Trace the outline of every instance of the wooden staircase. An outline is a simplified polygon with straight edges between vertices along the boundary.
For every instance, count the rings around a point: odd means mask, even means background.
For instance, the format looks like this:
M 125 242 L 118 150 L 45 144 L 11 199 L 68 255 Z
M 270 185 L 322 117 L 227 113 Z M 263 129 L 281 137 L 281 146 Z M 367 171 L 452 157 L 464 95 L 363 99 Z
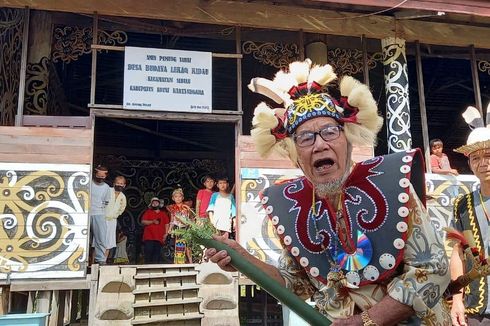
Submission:
M 131 321 L 131 325 L 164 325 L 168 326 L 193 325 L 201 325 L 201 320 L 204 315 L 199 312 L 199 306 L 202 300 L 198 296 L 198 292 L 200 287 L 197 283 L 197 278 L 198 272 L 195 265 L 191 264 L 185 265 L 144 265 L 136 267 L 136 274 L 134 275 L 135 287 L 132 292 L 135 298 L 133 306 L 134 312 L 134 317 Z

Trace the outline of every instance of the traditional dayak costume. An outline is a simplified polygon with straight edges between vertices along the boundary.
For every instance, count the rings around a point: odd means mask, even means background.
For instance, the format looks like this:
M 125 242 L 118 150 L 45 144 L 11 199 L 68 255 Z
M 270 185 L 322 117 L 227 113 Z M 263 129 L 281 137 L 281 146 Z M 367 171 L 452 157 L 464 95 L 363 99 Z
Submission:
M 425 208 L 423 162 L 419 149 L 374 158 L 354 165 L 336 198 L 339 204 L 334 208 L 328 198 L 317 198 L 314 185 L 304 177 L 273 186 L 265 190 L 261 197 L 263 206 L 276 230 L 284 249 L 279 262 L 279 269 L 289 288 L 302 297 L 313 297 L 318 310 L 331 319 L 345 318 L 365 311 L 388 295 L 396 300 L 413 308 L 416 314 L 408 321 L 410 325 L 423 324 L 451 325 L 450 317 L 440 298 L 449 281 L 448 266 L 440 230 L 434 229 Z M 255 78 L 249 87 L 283 105 L 285 109 L 271 109 L 263 102 L 256 108 L 252 133 L 258 152 L 266 157 L 273 149 L 287 155 L 297 164 L 296 148 L 291 137 L 302 122 L 319 117 L 331 117 L 341 124 L 349 145 L 373 145 L 383 120 L 378 116 L 376 103 L 367 87 L 351 77 L 343 77 L 339 84 L 341 97 L 338 101 L 326 92 L 326 85 L 337 77 L 329 65 L 311 67 L 311 61 L 291 63 L 288 72 L 280 71 L 273 81 Z
M 469 237 L 474 246 L 476 253 L 481 253 L 483 259 L 489 258 L 490 225 L 489 226 L 490 216 L 490 197 L 482 196 L 479 188 L 474 191 L 465 195 L 460 196 L 455 202 L 454 207 L 454 227 L 461 232 L 469 232 Z M 486 322 L 490 321 L 489 287 L 489 278 L 487 276 L 473 280 L 465 290 L 464 297 L 464 302 L 466 309 L 466 313 L 471 317 L 475 317 L 483 323 L 480 319 L 485 318 Z M 476 151 L 490 149 L 490 123 L 488 115 L 487 120 L 488 124 L 485 128 L 483 120 L 478 110 L 474 107 L 470 107 L 464 112 L 463 116 L 466 121 L 473 129 L 468 138 L 466 145 L 460 147 L 454 150 L 467 156 Z M 474 262 L 467 258 L 464 270 L 469 271 L 475 268 Z M 477 266 L 479 269 L 486 266 Z M 480 274 L 486 273 L 482 270 Z M 486 170 L 486 164 L 483 164 Z M 482 263 L 485 265 L 485 259 Z M 486 112 L 490 109 L 490 105 Z

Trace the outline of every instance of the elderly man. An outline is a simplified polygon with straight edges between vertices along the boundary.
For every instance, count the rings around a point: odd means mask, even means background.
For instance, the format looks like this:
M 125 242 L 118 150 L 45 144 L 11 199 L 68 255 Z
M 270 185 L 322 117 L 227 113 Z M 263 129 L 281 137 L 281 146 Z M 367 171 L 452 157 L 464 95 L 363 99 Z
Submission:
M 303 298 L 313 297 L 317 309 L 337 325 L 395 325 L 399 323 L 437 325 L 450 325 L 450 317 L 440 298 L 449 281 L 448 265 L 441 236 L 433 227 L 421 200 L 425 194 L 420 151 L 405 152 L 372 159 L 355 165 L 351 159 L 352 145 L 373 145 L 382 123 L 374 99 L 366 86 L 349 77 L 344 77 L 340 83 L 340 102 L 325 92 L 326 85 L 337 77 L 329 65 L 311 67 L 311 61 L 291 63 L 289 72 L 279 71 L 274 80 L 254 79 L 250 86 L 252 90 L 268 96 L 286 108 L 272 110 L 262 102 L 255 110 L 253 136 L 258 152 L 264 156 L 274 149 L 287 155 L 304 171 L 304 177 L 270 187 L 263 192 L 261 201 L 280 239 L 284 249 L 277 268 L 255 258 L 233 241 L 218 238 L 240 252 L 246 259 Z M 227 252 L 208 249 L 205 256 L 225 270 L 233 270 Z
M 485 127 L 479 111 L 473 107 L 469 107 L 463 115 L 466 121 L 473 129 L 468 138 L 466 145 L 459 147 L 455 151 L 463 154 L 468 157 L 470 167 L 475 176 L 480 180 L 480 188 L 470 193 L 457 198 L 454 208 L 454 227 L 460 231 L 468 230 L 473 237 L 474 243 L 479 252 L 483 253 L 485 258 L 488 258 L 490 236 L 489 232 L 490 210 L 490 128 Z M 468 316 L 468 325 L 490 325 L 490 304 L 488 298 L 489 276 L 472 281 L 469 286 L 469 291 L 466 291 L 464 299 L 462 292 L 453 296 L 453 302 L 451 312 L 451 316 L 453 320 L 453 325 L 466 325 L 465 311 Z M 461 246 L 454 246 L 450 266 L 452 279 L 456 279 L 471 267 L 469 263 L 463 264 L 463 257 Z

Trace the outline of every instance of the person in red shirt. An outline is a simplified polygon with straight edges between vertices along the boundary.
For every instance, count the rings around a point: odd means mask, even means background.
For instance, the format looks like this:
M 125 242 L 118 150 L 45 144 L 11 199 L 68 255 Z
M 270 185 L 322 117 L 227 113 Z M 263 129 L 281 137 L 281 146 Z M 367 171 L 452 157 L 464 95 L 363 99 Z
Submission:
M 213 193 L 213 188 L 215 185 L 215 180 L 210 176 L 208 175 L 204 177 L 204 181 L 203 184 L 205 188 L 198 191 L 196 201 L 196 211 L 198 215 L 198 217 L 203 218 L 207 218 L 207 210 L 211 197 Z
M 167 236 L 170 220 L 166 212 L 160 208 L 160 200 L 156 197 L 152 198 L 148 209 L 144 213 L 141 221 L 144 226 L 143 236 L 144 248 L 144 260 L 145 264 L 154 264 L 163 263 L 162 250 L 164 242 Z

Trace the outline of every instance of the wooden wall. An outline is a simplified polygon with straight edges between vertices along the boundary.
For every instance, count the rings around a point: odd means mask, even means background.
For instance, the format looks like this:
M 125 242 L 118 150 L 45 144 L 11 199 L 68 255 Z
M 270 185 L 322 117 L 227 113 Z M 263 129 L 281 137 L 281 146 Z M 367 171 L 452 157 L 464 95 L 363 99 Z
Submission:
M 0 279 L 41 279 L 76 278 L 85 276 L 87 259 L 88 235 L 88 215 L 91 159 L 92 155 L 92 129 L 77 129 L 38 127 L 0 127 L 0 221 Z
M 86 129 L 55 128 L 47 127 L 14 127 L 0 126 L 0 162 L 45 163 L 59 163 L 90 164 L 92 155 L 92 129 Z

